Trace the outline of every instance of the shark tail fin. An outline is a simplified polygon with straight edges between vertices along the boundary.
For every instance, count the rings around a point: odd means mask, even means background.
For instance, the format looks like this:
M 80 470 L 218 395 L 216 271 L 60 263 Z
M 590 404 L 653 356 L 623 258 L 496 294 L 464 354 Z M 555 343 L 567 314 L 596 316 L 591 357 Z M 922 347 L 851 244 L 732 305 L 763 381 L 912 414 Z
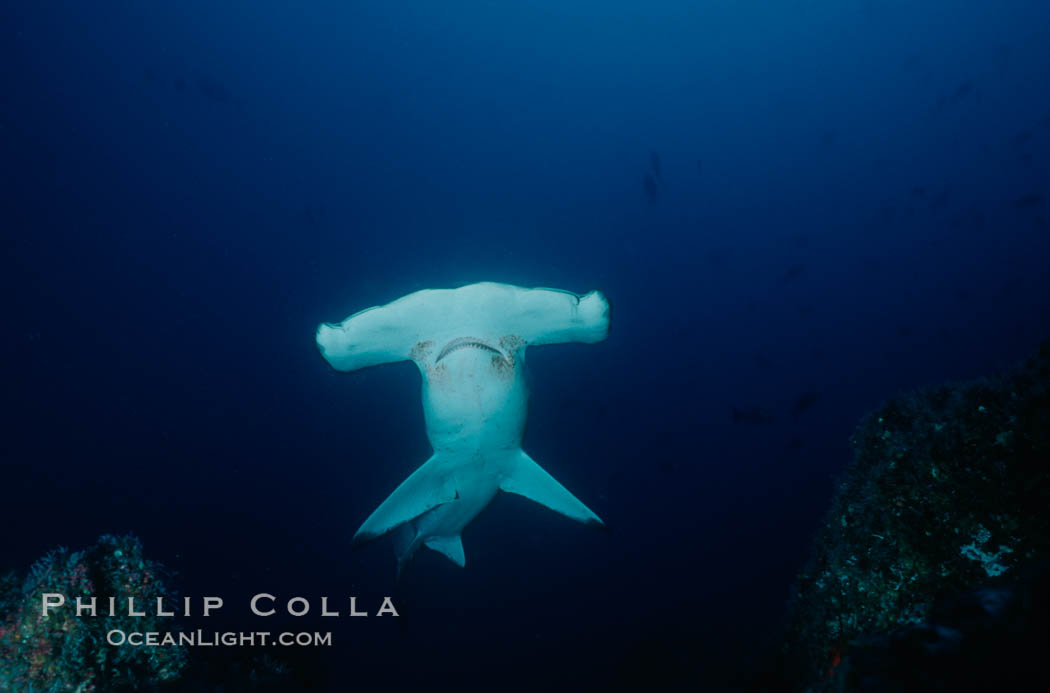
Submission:
M 352 542 L 355 546 L 385 534 L 397 527 L 411 521 L 434 507 L 454 500 L 458 495 L 453 479 L 447 472 L 439 454 L 435 454 L 395 489 L 366 520 L 357 531 Z
M 532 500 L 574 520 L 589 525 L 604 526 L 603 521 L 593 512 L 525 453 L 519 450 L 516 458 L 510 466 L 510 473 L 500 482 L 500 487 L 503 491 L 520 495 Z

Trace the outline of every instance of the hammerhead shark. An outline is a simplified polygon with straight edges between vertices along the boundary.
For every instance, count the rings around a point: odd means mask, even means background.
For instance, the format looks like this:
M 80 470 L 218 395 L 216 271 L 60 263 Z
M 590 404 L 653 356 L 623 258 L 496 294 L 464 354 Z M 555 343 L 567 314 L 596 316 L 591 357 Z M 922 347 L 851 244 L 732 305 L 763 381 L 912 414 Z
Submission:
M 335 370 L 346 371 L 411 359 L 419 368 L 423 381 L 422 394 L 426 431 L 434 454 L 391 493 L 355 532 L 354 546 L 391 532 L 398 561 L 398 575 L 421 545 L 441 553 L 462 568 L 466 564 L 460 533 L 493 499 L 498 491 L 519 494 L 579 522 L 603 527 L 601 519 L 520 449 L 527 418 L 528 392 L 525 352 L 529 346 L 571 342 L 594 343 L 606 339 L 610 323 L 610 306 L 603 294 L 595 290 L 581 296 L 570 292 L 543 288 L 532 289 L 487 282 L 450 289 L 423 289 L 388 304 L 357 312 L 339 323 L 323 323 L 317 330 L 316 341 L 322 355 Z

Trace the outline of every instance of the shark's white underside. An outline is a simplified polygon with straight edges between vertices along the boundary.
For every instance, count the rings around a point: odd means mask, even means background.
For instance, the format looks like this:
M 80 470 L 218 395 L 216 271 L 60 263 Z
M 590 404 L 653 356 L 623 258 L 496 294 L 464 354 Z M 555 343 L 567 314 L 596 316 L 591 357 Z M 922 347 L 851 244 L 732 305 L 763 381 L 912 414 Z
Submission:
M 605 297 L 597 290 L 581 296 L 565 291 L 539 288 L 531 289 L 496 283 L 478 283 L 455 289 L 421 290 L 385 305 L 361 311 L 336 324 L 320 324 L 316 341 L 323 355 L 336 370 L 346 371 L 409 359 L 415 362 L 423 375 L 423 402 L 427 434 L 435 453 L 413 473 L 367 518 L 354 537 L 355 544 L 392 532 L 400 568 L 421 545 L 437 550 L 462 567 L 466 563 L 460 533 L 489 503 L 499 490 L 523 495 L 577 521 L 601 526 L 602 520 L 520 449 L 527 416 L 528 391 L 524 357 L 527 346 L 571 342 L 595 343 L 604 339 L 609 331 L 610 309 Z

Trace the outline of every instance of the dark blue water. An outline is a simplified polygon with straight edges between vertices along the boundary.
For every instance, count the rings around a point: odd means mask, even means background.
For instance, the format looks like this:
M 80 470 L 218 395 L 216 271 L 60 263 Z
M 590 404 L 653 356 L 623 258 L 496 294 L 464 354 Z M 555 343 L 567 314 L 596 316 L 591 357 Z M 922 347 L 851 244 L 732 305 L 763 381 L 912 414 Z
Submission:
M 579 525 L 519 497 L 501 496 L 465 531 L 466 569 L 424 551 L 399 590 L 404 621 L 302 618 L 294 627 L 335 632 L 333 648 L 278 654 L 297 668 L 288 690 L 394 689 L 427 684 L 598 686 L 656 680 L 717 690 L 744 687 L 776 644 L 784 603 L 850 452 L 848 438 L 859 417 L 902 389 L 980 375 L 1030 354 L 1050 329 L 1050 9 L 1035 0 L 653 2 L 56 2 L 7 3 L 0 11 L 0 282 L 4 291 L 0 572 L 23 569 L 53 546 L 85 547 L 103 533 L 136 533 L 150 556 L 174 569 L 183 594 L 225 596 L 228 607 L 207 626 L 257 631 L 263 624 L 246 613 L 246 595 L 358 597 L 366 605 L 395 590 L 393 554 L 386 539 L 351 554 L 351 535 L 380 501 L 427 456 L 416 367 L 406 363 L 344 375 L 332 372 L 313 346 L 315 326 L 414 291 L 484 280 L 606 293 L 614 307 L 611 335 L 605 343 L 532 348 L 533 397 L 525 450 L 608 522 L 608 534 Z

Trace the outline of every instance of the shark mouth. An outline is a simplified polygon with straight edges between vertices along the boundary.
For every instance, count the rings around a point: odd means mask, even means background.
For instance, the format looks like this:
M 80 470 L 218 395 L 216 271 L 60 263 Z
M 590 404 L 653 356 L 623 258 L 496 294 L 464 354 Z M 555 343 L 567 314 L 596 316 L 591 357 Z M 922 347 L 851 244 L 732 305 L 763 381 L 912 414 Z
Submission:
M 490 352 L 504 361 L 508 365 L 511 363 L 509 358 L 499 349 L 490 345 L 482 340 L 471 337 L 462 337 L 450 341 L 438 354 L 434 362 L 436 364 L 452 352 L 465 348 L 472 348 L 479 349 Z

